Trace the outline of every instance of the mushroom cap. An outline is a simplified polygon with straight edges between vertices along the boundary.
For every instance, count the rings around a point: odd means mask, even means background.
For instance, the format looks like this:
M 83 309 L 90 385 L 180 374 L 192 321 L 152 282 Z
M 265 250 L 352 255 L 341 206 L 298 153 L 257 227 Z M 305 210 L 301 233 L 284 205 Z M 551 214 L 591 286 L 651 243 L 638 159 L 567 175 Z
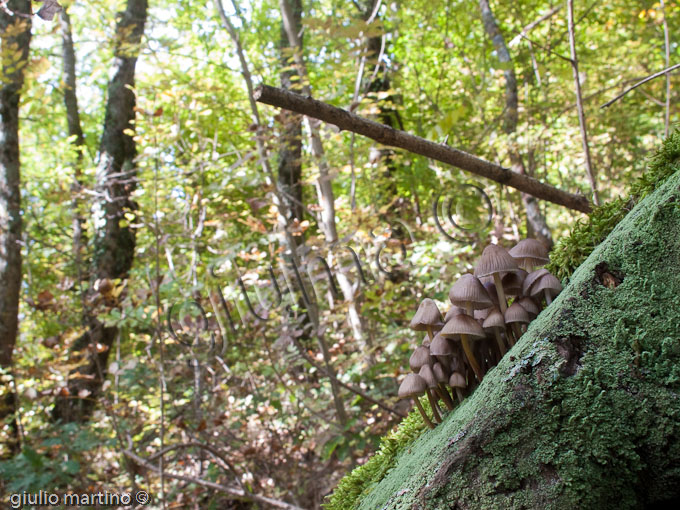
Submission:
M 449 378 L 448 371 L 441 363 L 438 362 L 433 365 L 432 370 L 437 382 L 442 383 L 447 383 Z
M 454 317 L 446 323 L 444 327 L 439 334 L 443 337 L 449 338 L 464 334 L 472 338 L 483 338 L 485 335 L 481 327 L 473 317 L 461 314 Z
M 528 273 L 521 269 L 519 269 L 515 272 L 511 272 L 502 277 L 502 284 L 505 294 L 509 296 L 517 296 L 522 294 L 522 285 Z
M 534 283 L 544 275 L 549 274 L 548 270 L 543 268 L 530 273 L 526 276 L 522 285 L 522 294 L 526 296 L 530 295 L 530 289 Z
M 448 339 L 439 332 L 434 337 L 430 346 L 430 354 L 437 356 L 450 356 L 454 354 L 454 350 L 450 343 Z
M 419 331 L 426 331 L 428 326 L 435 328 L 440 327 L 443 323 L 441 314 L 435 302 L 429 298 L 424 298 L 420 305 L 409 326 L 414 330 Z
M 532 298 L 528 297 L 523 297 L 517 302 L 526 310 L 532 320 L 540 313 L 540 308 Z
M 463 371 L 464 369 L 464 365 L 461 359 L 458 354 L 454 354 L 454 355 L 450 357 L 450 361 L 449 365 L 451 373 L 452 372 L 456 372 Z
M 417 374 L 409 373 L 402 382 L 399 388 L 398 393 L 399 398 L 408 398 L 408 397 L 421 395 L 425 393 L 427 389 L 427 384 L 424 379 Z
M 437 388 L 438 384 L 437 380 L 430 365 L 423 365 L 420 370 L 418 374 L 420 377 L 424 379 L 429 389 L 430 388 Z
M 535 239 L 528 238 L 521 241 L 511 249 L 509 250 L 509 254 L 519 262 L 524 264 L 528 264 L 533 266 L 542 265 L 549 261 L 548 255 L 548 251 L 542 243 Z
M 531 321 L 529 315 L 525 309 L 518 302 L 514 302 L 511 306 L 507 308 L 506 312 L 504 317 L 507 324 L 514 323 L 528 323 Z
M 489 314 L 493 307 L 477 310 L 474 310 L 473 315 L 474 319 L 478 321 L 482 321 L 483 322 Z
M 474 275 L 478 277 L 490 275 L 495 273 L 516 271 L 518 267 L 516 260 L 508 253 L 506 249 L 498 245 L 490 244 L 484 250 L 474 270 Z
M 449 386 L 456 388 L 466 388 L 467 386 L 464 375 L 459 372 L 455 372 L 450 375 L 449 381 Z
M 559 280 L 554 276 L 550 273 L 544 275 L 533 284 L 530 289 L 531 296 L 539 294 L 544 290 L 548 289 L 547 290 L 551 291 L 551 295 L 556 296 L 563 288 Z
M 496 328 L 505 328 L 505 321 L 503 315 L 498 308 L 493 308 L 485 320 L 482 326 L 485 330 Z
M 486 290 L 477 277 L 471 274 L 464 274 L 454 283 L 449 292 L 449 298 L 452 304 L 456 306 L 466 308 L 470 303 L 473 309 L 482 309 L 490 307 L 493 303 Z
M 453 305 L 452 305 L 450 309 L 447 312 L 445 316 L 445 322 L 447 322 L 455 315 L 463 314 L 466 312 L 461 308 L 457 306 Z
M 496 307 L 500 306 L 499 305 L 498 297 L 495 284 L 493 281 L 488 281 L 483 283 L 483 285 L 487 291 L 488 294 L 491 299 Z
M 410 357 L 409 362 L 410 367 L 413 372 L 418 372 L 422 366 L 426 365 L 430 365 L 434 363 L 429 348 L 422 346 L 418 346 L 414 351 Z

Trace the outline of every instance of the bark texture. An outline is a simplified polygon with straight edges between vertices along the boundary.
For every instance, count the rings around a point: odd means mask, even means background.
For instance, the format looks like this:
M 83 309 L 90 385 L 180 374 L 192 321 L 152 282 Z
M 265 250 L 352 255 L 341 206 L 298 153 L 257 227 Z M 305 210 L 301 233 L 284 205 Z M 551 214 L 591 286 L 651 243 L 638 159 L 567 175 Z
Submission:
M 631 509 L 676 508 L 680 500 L 680 299 L 680 280 L 676 274 L 680 253 L 680 178 L 677 155 L 669 163 L 676 172 L 634 208 L 575 272 L 568 287 L 530 326 L 527 332 L 460 407 L 447 415 L 442 425 L 427 431 L 400 453 L 395 465 L 379 483 L 367 489 L 357 507 L 365 510 L 430 509 Z
M 133 138 L 125 130 L 134 129 L 135 105 L 134 80 L 135 68 L 146 21 L 148 5 L 147 0 L 128 0 L 125 11 L 119 14 L 117 25 L 113 67 L 114 73 L 108 87 L 108 98 L 96 172 L 96 190 L 98 194 L 94 214 L 95 235 L 92 279 L 123 279 L 127 277 L 133 261 L 135 244 L 134 232 L 128 227 L 120 226 L 125 214 L 135 208 L 130 198 L 136 182 L 135 156 L 136 148 Z M 117 327 L 107 327 L 95 317 L 89 317 L 86 333 L 74 343 L 73 350 L 83 351 L 84 364 L 72 371 L 69 378 L 68 395 L 60 397 L 55 404 L 53 419 L 65 421 L 81 421 L 89 418 L 105 376 L 108 354 L 118 332 Z
M 504 75 L 506 86 L 506 102 L 504 124 L 504 131 L 510 135 L 516 133 L 518 120 L 518 95 L 516 75 L 512 58 L 494 15 L 488 0 L 479 0 L 479 5 L 485 30 L 487 34 L 491 39 L 499 60 L 507 66 L 504 71 Z M 538 200 L 532 195 L 522 192 L 520 194 L 526 212 L 528 237 L 532 237 L 541 241 L 549 251 L 553 245 L 553 239 L 545 218 L 540 209 Z M 511 142 L 509 149 L 512 170 L 525 176 L 526 172 L 522 154 L 516 146 L 516 142 Z
M 19 301 L 22 271 L 21 248 L 21 235 L 22 229 L 20 191 L 19 127 L 19 109 L 20 93 L 24 80 L 24 73 L 28 60 L 29 47 L 31 38 L 31 19 L 17 16 L 11 16 L 0 8 L 0 31 L 2 60 L 4 64 L 0 73 L 0 368 L 11 369 L 13 352 L 17 336 Z M 15 407 L 15 396 L 9 385 L 5 383 L 0 390 L 0 430 L 8 416 L 13 415 Z M 31 13 L 30 0 L 8 0 L 7 7 L 11 12 Z M 9 428 L 16 430 L 16 423 L 13 419 Z M 16 445 L 10 445 L 10 450 L 14 449 Z
M 281 190 L 287 203 L 287 207 L 290 217 L 286 218 L 288 223 L 303 220 L 302 169 L 302 116 L 285 110 L 280 112 L 282 130 L 279 140 L 278 178 Z M 293 66 L 292 52 L 283 23 L 281 27 L 280 43 L 281 61 L 283 68 L 281 75 L 281 84 L 284 89 L 295 91 L 300 89 L 299 75 Z M 299 33 L 301 29 L 301 21 L 302 9 L 301 0 L 291 0 L 292 22 L 295 31 Z M 301 235 L 300 240 L 305 239 Z

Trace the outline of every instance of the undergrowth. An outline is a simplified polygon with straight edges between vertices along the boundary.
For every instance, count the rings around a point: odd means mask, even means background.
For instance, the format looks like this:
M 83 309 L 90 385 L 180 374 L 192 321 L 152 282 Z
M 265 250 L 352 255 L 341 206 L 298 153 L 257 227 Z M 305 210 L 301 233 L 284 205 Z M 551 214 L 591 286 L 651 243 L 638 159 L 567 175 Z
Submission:
M 680 169 L 680 130 L 676 130 L 664 141 L 662 145 L 650 159 L 646 171 L 632 184 L 627 198 L 618 198 L 595 208 L 589 216 L 576 222 L 569 235 L 559 241 L 551 253 L 550 262 L 546 268 L 566 283 L 577 267 L 583 263 L 596 246 L 600 244 L 635 205 L 646 196 L 652 192 L 674 173 Z M 356 468 L 342 479 L 334 491 L 323 505 L 326 510 L 352 510 L 356 508 L 364 495 L 385 476 L 388 470 L 394 466 L 398 453 L 418 438 L 426 428 L 421 416 L 415 409 L 395 429 L 383 438 L 378 452 L 363 465 Z

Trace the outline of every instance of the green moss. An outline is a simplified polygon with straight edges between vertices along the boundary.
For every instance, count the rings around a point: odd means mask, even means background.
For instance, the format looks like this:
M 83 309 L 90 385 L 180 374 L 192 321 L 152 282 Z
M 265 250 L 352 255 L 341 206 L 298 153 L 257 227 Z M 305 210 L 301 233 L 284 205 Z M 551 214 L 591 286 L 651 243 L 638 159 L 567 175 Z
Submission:
M 364 495 L 378 482 L 383 478 L 386 473 L 393 465 L 398 453 L 412 443 L 426 428 L 424 421 L 418 410 L 414 408 L 407 417 L 401 422 L 397 428 L 381 439 L 380 448 L 365 464 L 356 468 L 342 479 L 337 487 L 323 506 L 326 510 L 348 510 L 354 508 L 360 499 Z M 426 410 L 430 407 L 423 398 L 423 406 Z
M 329 510 L 411 508 L 417 499 L 427 498 L 427 508 L 454 508 L 457 501 L 465 501 L 472 508 L 610 508 L 607 492 L 616 494 L 622 508 L 634 508 L 640 469 L 655 469 L 664 462 L 650 454 L 641 465 L 640 444 L 650 451 L 664 443 L 669 458 L 680 458 L 680 445 L 666 441 L 669 429 L 679 436 L 680 404 L 667 405 L 668 393 L 680 389 L 680 297 L 680 282 L 669 285 L 669 273 L 656 269 L 660 257 L 680 261 L 678 205 L 666 194 L 640 207 L 641 202 L 680 168 L 680 133 L 674 132 L 651 159 L 646 173 L 631 186 L 630 197 L 599 206 L 586 221 L 580 221 L 553 252 L 549 269 L 562 278 L 572 278 L 571 285 L 539 319 L 500 365 L 489 373 L 480 388 L 434 430 L 426 430 L 418 414 L 413 413 L 392 433 L 384 439 L 379 453 L 344 478 L 324 506 Z M 584 343 L 583 367 L 564 384 L 564 359 L 549 338 L 557 335 Z M 594 265 L 603 259 L 625 278 L 617 289 L 593 288 Z M 479 459 L 468 462 L 466 467 L 448 466 L 455 476 L 441 478 L 442 466 L 456 458 L 452 450 L 470 447 L 469 441 L 478 441 Z M 561 306 L 562 301 L 591 295 L 588 306 Z M 479 430 L 481 416 L 494 416 L 491 431 Z M 639 378 L 664 381 L 661 389 L 639 383 Z M 607 236 L 616 234 L 617 224 L 622 232 L 617 240 L 597 248 Z M 546 373 L 538 381 L 528 376 L 537 369 Z M 604 343 L 605 349 L 588 349 L 591 342 Z M 641 213 L 654 208 L 654 223 Z M 518 395 L 517 378 L 527 379 Z M 649 413 L 651 399 L 661 411 Z M 613 480 L 606 475 L 613 470 L 622 474 Z M 622 373 L 629 379 L 625 388 L 621 384 Z M 664 319 L 651 323 L 651 314 Z M 637 372 L 631 380 L 631 362 Z M 478 438 L 490 437 L 486 444 Z M 510 391 L 508 381 L 516 384 Z
M 570 235 L 560 240 L 556 245 L 551 254 L 551 262 L 545 267 L 559 278 L 564 280 L 570 277 L 577 267 L 581 265 L 597 245 L 605 239 L 613 229 L 638 202 L 654 190 L 667 178 L 677 170 L 680 157 L 680 131 L 675 131 L 664 141 L 661 147 L 650 160 L 647 170 L 632 184 L 628 198 L 619 198 L 595 208 L 587 218 L 578 220 L 572 229 Z

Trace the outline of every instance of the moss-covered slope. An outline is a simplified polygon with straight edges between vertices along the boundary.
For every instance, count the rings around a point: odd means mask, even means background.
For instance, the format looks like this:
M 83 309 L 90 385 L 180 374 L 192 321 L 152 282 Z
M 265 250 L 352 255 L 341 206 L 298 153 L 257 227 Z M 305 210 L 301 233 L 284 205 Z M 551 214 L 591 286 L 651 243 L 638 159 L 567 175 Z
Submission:
M 390 462 L 391 468 L 379 483 L 362 487 L 361 500 L 348 491 L 346 500 L 333 495 L 334 508 L 389 509 L 488 509 L 535 508 L 574 509 L 645 508 L 649 503 L 680 498 L 680 173 L 675 173 L 636 206 L 573 274 L 571 282 L 553 305 L 543 312 L 509 354 L 487 376 L 481 386 L 435 430 L 425 432 Z M 674 158 L 666 158 L 664 170 L 675 167 Z

